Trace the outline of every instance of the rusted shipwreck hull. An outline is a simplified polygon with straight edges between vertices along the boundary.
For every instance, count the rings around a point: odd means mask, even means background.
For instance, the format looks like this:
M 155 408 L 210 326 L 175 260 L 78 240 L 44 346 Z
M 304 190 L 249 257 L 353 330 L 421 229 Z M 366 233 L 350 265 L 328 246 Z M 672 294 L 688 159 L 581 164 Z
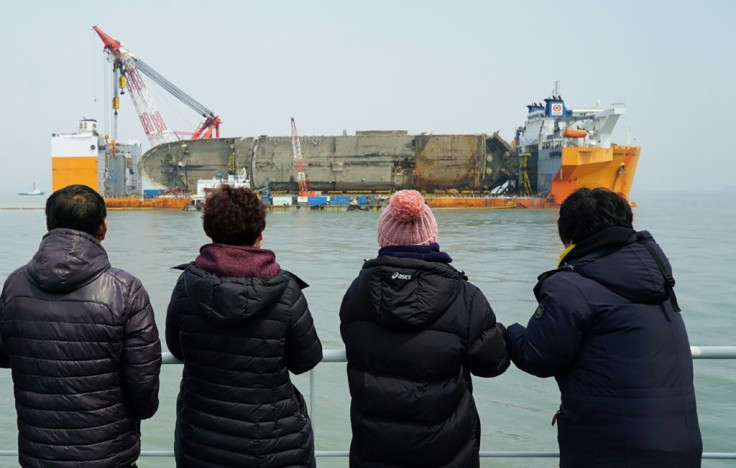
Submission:
M 365 131 L 343 136 L 302 136 L 300 140 L 310 189 L 320 191 L 390 191 L 407 188 L 413 188 L 427 192 L 458 191 L 483 191 L 490 190 L 519 175 L 510 146 L 499 135 L 410 135 L 405 131 Z M 199 179 L 210 179 L 217 173 L 224 173 L 230 169 L 247 168 L 253 188 L 267 187 L 272 190 L 296 191 L 297 187 L 291 138 L 263 136 L 175 142 L 159 145 L 146 152 L 141 159 L 140 170 L 148 179 L 169 189 L 195 190 Z

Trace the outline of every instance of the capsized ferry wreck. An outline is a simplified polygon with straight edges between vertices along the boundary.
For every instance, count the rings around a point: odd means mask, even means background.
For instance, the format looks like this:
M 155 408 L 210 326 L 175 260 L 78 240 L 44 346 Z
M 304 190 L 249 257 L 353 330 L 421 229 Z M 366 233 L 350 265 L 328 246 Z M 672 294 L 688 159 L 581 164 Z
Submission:
M 604 187 L 629 197 L 641 148 L 612 144 L 611 133 L 625 108 L 621 103 L 607 108 L 569 109 L 558 93 L 542 101 L 528 105 L 527 123 L 518 129 L 511 145 L 496 133 L 489 135 L 410 135 L 405 131 L 359 131 L 354 135 L 332 136 L 304 136 L 300 138 L 309 190 L 327 192 L 389 192 L 409 188 L 423 191 L 432 207 L 536 207 L 557 206 L 577 187 Z M 294 193 L 299 191 L 292 138 L 262 136 L 170 142 L 155 146 L 144 154 L 141 160 L 141 172 L 152 181 L 171 189 L 194 191 L 199 179 L 208 179 L 233 167 L 248 169 L 252 187 Z
M 624 112 L 623 104 L 606 109 L 568 109 L 560 96 L 558 81 L 552 96 L 539 103 L 529 105 L 526 125 L 518 130 L 511 145 L 497 134 L 410 135 L 404 130 L 360 131 L 354 135 L 298 137 L 293 118 L 291 137 L 250 137 L 220 138 L 220 117 L 177 87 L 95 25 L 109 61 L 113 64 L 114 92 L 112 108 L 116 117 L 120 104 L 120 95 L 127 88 L 152 148 L 141 157 L 140 172 L 154 183 L 170 190 L 194 193 L 199 180 L 211 180 L 219 174 L 240 174 L 245 170 L 253 188 L 273 192 L 298 193 L 301 199 L 316 195 L 382 193 L 411 188 L 422 191 L 432 206 L 553 206 L 560 203 L 574 189 L 581 186 L 608 188 L 628 196 L 638 160 L 639 148 L 615 146 L 611 141 L 611 133 L 618 119 Z M 180 140 L 182 133 L 169 130 L 148 92 L 141 74 L 145 75 L 205 119 L 188 140 Z M 117 119 L 113 118 L 113 143 L 117 138 Z M 300 205 L 308 201 L 296 199 Z

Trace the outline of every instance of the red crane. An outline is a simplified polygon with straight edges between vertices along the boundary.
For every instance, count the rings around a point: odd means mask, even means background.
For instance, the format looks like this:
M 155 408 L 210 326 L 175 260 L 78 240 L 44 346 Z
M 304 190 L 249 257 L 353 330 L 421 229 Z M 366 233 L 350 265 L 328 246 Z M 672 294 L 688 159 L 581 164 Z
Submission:
M 152 146 L 178 140 L 175 134 L 168 130 L 139 72 L 140 71 L 182 102 L 203 116 L 205 120 L 192 134 L 191 139 L 208 139 L 214 137 L 219 138 L 220 117 L 215 114 L 158 73 L 140 59 L 122 47 L 120 42 L 109 36 L 95 25 L 94 30 L 104 43 L 104 49 L 113 65 L 116 81 L 114 89 L 113 106 L 115 117 L 115 122 L 113 132 L 113 141 L 117 136 L 117 113 L 120 101 L 118 89 L 122 95 L 126 86 L 131 97 L 145 132 Z
M 304 173 L 305 166 L 302 154 L 300 142 L 294 118 L 291 118 L 291 127 L 292 149 L 295 171 L 296 171 L 298 187 L 300 196 L 310 196 L 308 182 L 305 176 L 305 171 Z

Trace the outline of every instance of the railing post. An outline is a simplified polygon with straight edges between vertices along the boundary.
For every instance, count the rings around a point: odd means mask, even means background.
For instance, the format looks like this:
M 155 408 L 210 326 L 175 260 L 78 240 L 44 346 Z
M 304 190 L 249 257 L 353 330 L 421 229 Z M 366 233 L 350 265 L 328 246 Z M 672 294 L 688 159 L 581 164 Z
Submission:
M 316 428 L 315 425 L 315 413 L 314 409 L 315 395 L 315 370 L 314 368 L 310 370 L 310 378 L 309 376 L 310 384 L 310 398 L 309 413 L 313 430 L 314 432 Z

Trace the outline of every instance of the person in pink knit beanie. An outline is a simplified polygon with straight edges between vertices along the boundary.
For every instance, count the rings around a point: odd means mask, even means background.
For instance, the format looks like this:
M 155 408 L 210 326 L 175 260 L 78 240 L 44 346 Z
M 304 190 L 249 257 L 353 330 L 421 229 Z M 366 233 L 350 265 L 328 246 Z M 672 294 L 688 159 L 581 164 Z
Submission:
M 391 198 L 389 203 L 380 216 L 378 226 L 378 243 L 381 248 L 396 245 L 425 245 L 436 243 L 438 239 L 438 226 L 430 207 L 425 203 L 420 193 L 414 190 L 402 190 L 395 193 Z
M 481 291 L 467 280 L 465 274 L 450 265 L 452 258 L 438 247 L 438 224 L 431 210 L 418 191 L 402 190 L 393 195 L 378 221 L 377 240 L 380 247 L 377 258 L 365 262 L 358 276 L 345 293 L 340 310 L 340 329 L 347 356 L 347 372 L 351 398 L 352 441 L 350 451 L 350 467 L 401 466 L 446 467 L 479 467 L 480 421 L 472 395 L 471 374 L 482 377 L 502 375 L 510 363 L 506 348 L 504 327 L 498 323 L 489 303 Z

